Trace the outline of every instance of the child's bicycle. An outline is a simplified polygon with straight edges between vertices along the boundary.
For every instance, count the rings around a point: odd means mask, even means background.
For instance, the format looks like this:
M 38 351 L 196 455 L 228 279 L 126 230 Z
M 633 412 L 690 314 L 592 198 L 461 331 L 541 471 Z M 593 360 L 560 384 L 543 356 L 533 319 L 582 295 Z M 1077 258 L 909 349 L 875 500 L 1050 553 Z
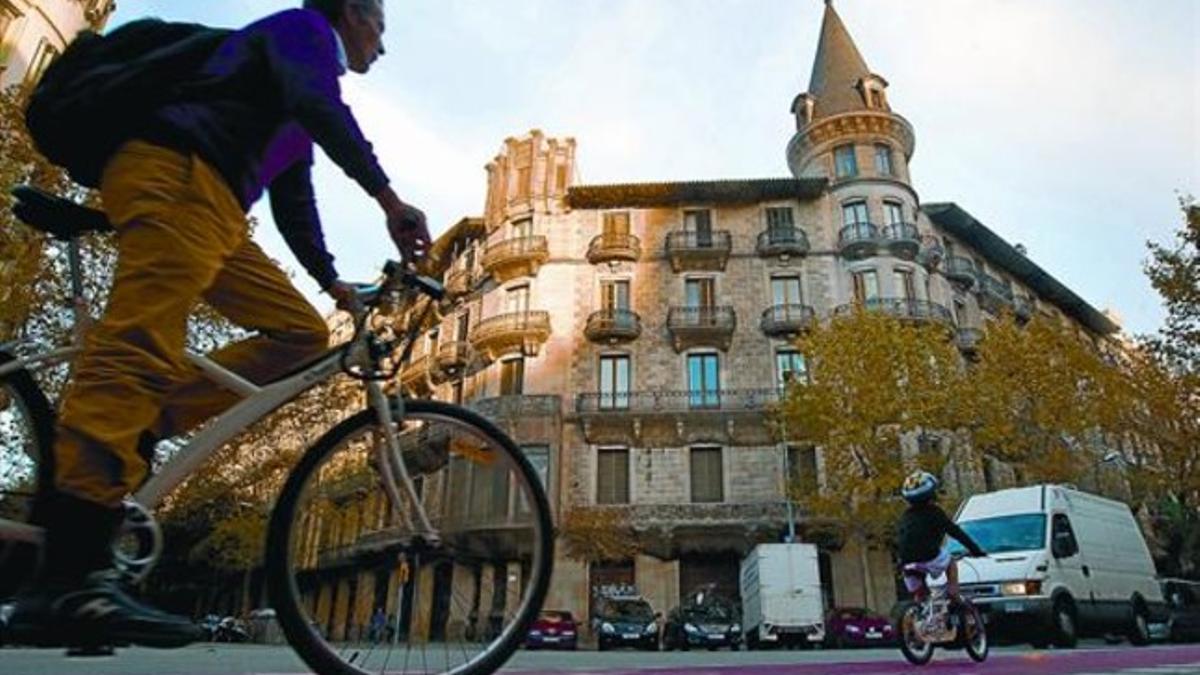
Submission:
M 924 596 L 924 601 L 910 603 L 903 610 L 898 621 L 897 630 L 900 639 L 899 646 L 905 658 L 914 665 L 924 665 L 931 660 L 936 647 L 951 649 L 963 648 L 974 662 L 983 662 L 988 657 L 989 643 L 985 623 L 981 613 L 967 598 L 961 598 L 953 602 L 948 595 L 946 585 L 928 586 L 929 569 L 922 563 L 910 563 L 903 566 L 902 571 L 903 575 L 919 578 L 923 586 L 916 597 Z M 967 560 L 959 554 L 954 554 L 956 560 Z
M 163 537 L 155 516 L 156 507 L 215 451 L 257 421 L 321 383 L 344 373 L 362 382 L 364 408 L 325 432 L 297 461 L 276 500 L 266 533 L 265 574 L 270 600 L 286 639 L 311 668 L 321 674 L 420 672 L 492 673 L 521 645 L 546 596 L 553 558 L 552 525 L 547 497 L 538 474 L 516 444 L 492 422 L 463 407 L 433 400 L 409 400 L 385 392 L 423 327 L 419 318 L 401 332 L 386 320 L 372 321 L 385 307 L 425 305 L 426 316 L 445 292 L 440 284 L 389 261 L 378 284 L 360 286 L 353 339 L 270 384 L 257 386 L 198 354 L 188 358 L 212 379 L 242 396 L 241 401 L 196 433 L 126 503 L 126 519 L 113 551 L 125 581 L 135 585 L 146 578 L 162 552 Z M 28 520 L 34 499 L 52 478 L 54 409 L 34 378 L 40 371 L 67 364 L 80 350 L 78 335 L 72 344 L 53 349 L 22 341 L 0 345 L 0 600 L 9 597 L 35 571 L 42 530 Z M 22 221 L 66 243 L 77 322 L 84 319 L 77 236 L 110 229 L 103 214 L 29 188 L 19 188 L 14 211 Z M 378 607 L 393 618 L 385 640 L 369 640 L 367 626 Z M 483 631 L 470 624 L 473 616 L 499 617 L 499 630 Z

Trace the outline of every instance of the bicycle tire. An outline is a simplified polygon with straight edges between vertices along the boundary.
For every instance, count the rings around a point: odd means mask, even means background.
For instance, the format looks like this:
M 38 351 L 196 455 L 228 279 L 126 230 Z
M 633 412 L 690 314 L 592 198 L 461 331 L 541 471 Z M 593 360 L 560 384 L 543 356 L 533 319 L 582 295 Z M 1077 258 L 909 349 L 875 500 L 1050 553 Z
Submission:
M 966 600 L 961 613 L 960 630 L 962 634 L 962 642 L 966 652 L 973 661 L 980 663 L 988 658 L 990 647 L 990 639 L 987 633 L 986 624 L 979 609 L 972 603 Z M 976 626 L 978 631 L 977 639 L 967 635 L 968 625 Z
M 916 631 L 916 623 L 920 620 L 921 606 L 914 603 L 908 605 L 900 615 L 897 627 L 897 633 L 899 637 L 899 647 L 906 660 L 913 665 L 921 666 L 926 664 L 932 659 L 935 648 L 932 642 L 921 642 L 919 646 L 909 641 L 913 637 L 910 631 Z
M 374 410 L 364 410 L 343 421 L 328 431 L 310 447 L 289 475 L 272 512 L 268 529 L 265 564 L 269 596 L 285 638 L 306 664 L 320 675 L 362 675 L 367 672 L 344 660 L 308 621 L 300 591 L 291 570 L 292 525 L 297 516 L 297 506 L 310 477 L 331 452 L 363 430 L 376 426 L 378 421 Z M 405 401 L 406 419 L 426 417 L 451 419 L 491 441 L 506 453 L 531 489 L 531 514 L 538 530 L 537 553 L 530 567 L 528 592 L 513 621 L 488 648 L 486 652 L 450 672 L 463 675 L 483 675 L 498 670 L 525 640 L 530 626 L 540 611 L 549 587 L 553 558 L 553 530 L 548 499 L 536 471 L 518 447 L 505 433 L 484 417 L 460 406 L 429 400 Z
M 25 487 L 33 490 L 33 496 L 23 497 L 29 501 L 23 508 L 18 505 L 14 508 L 21 513 L 7 514 L 25 522 L 36 522 L 36 495 L 46 494 L 53 483 L 54 456 L 51 450 L 53 442 L 55 414 L 50 403 L 30 373 L 24 369 L 19 369 L 0 378 L 0 398 L 11 398 L 19 409 L 18 413 L 27 419 L 31 445 L 26 448 L 34 451 L 30 459 L 33 463 L 34 485 Z M 36 571 L 40 553 L 37 546 L 20 542 L 0 540 L 0 598 L 11 597 Z M 7 351 L 0 351 L 0 366 L 15 361 L 16 357 Z M 0 454 L 6 454 L 13 449 L 0 445 Z M 0 438 L 0 444 L 7 443 L 7 438 Z M 0 485 L 1 490 L 9 487 Z

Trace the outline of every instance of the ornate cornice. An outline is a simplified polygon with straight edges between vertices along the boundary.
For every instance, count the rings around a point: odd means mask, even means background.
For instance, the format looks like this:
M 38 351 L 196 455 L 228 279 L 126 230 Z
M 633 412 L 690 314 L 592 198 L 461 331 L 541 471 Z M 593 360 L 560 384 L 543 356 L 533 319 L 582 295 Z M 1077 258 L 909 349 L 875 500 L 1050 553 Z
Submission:
M 787 154 L 789 164 L 795 171 L 803 167 L 804 161 L 819 153 L 822 146 L 850 137 L 867 135 L 889 137 L 902 149 L 906 160 L 910 160 L 915 150 L 915 134 L 912 126 L 905 118 L 893 112 L 872 110 L 851 112 L 816 120 L 799 130 L 788 143 Z

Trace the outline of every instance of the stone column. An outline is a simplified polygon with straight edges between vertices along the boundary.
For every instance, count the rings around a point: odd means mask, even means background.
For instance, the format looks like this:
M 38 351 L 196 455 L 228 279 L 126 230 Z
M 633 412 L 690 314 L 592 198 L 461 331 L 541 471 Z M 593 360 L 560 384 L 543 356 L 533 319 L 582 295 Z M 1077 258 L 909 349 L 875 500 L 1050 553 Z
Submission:
M 476 635 L 486 636 L 490 620 L 489 620 L 494 600 L 494 579 L 496 571 L 492 564 L 484 564 L 481 569 L 480 584 L 480 597 L 476 631 Z
M 434 597 L 434 569 L 432 565 L 422 565 L 416 576 L 415 590 L 416 594 L 413 603 L 413 613 L 410 631 L 410 639 L 412 643 L 420 644 L 428 642 L 430 635 L 433 603 Z
M 374 611 L 375 585 L 375 575 L 374 570 L 365 570 L 358 574 L 354 604 L 353 623 L 356 629 L 355 639 L 365 639 L 372 615 Z
M 454 563 L 451 587 L 451 600 L 449 610 L 447 630 L 447 640 L 459 641 L 465 638 L 467 625 L 470 620 L 472 611 L 476 609 L 473 605 L 476 591 L 476 578 L 474 569 Z
M 314 618 L 328 635 L 331 626 L 333 602 L 333 593 L 334 589 L 332 583 L 326 582 L 321 584 L 317 597 L 316 614 Z
M 640 554 L 635 557 L 635 580 L 639 591 L 655 611 L 664 615 L 680 603 L 679 577 L 679 560 L 664 560 L 651 556 Z
M 512 621 L 519 608 L 522 595 L 522 570 L 519 562 L 509 562 L 506 567 L 507 575 L 505 581 L 505 610 L 504 614 L 506 624 Z
M 333 612 L 333 624 L 329 632 L 329 640 L 334 641 L 341 641 L 346 639 L 346 627 L 350 606 L 350 589 L 348 580 L 343 579 L 337 582 L 337 586 Z

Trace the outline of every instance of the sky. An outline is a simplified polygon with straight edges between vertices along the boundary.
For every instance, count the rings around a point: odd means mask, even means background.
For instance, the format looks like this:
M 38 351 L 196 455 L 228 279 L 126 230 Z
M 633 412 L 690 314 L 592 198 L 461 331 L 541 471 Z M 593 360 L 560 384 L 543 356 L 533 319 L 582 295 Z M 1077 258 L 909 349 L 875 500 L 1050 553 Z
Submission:
M 891 108 L 913 123 L 917 140 L 911 170 L 913 184 L 924 203 L 954 201 L 1011 243 L 1024 243 L 1031 259 L 1098 309 L 1114 309 L 1131 335 L 1153 332 L 1161 325 L 1165 311 L 1142 271 L 1148 241 L 1169 242 L 1183 221 L 1177 202 L 1183 194 L 1200 194 L 1200 0 L 835 0 L 835 6 L 871 70 L 888 79 Z M 435 236 L 463 217 L 483 214 L 486 163 L 496 156 L 504 139 L 536 128 L 553 137 L 574 137 L 578 143 L 576 184 L 650 181 L 786 177 L 785 147 L 796 127 L 788 107 L 807 87 L 824 5 L 816 0 L 387 0 L 386 54 L 367 75 L 343 78 L 344 93 L 402 198 L 425 209 Z M 391 247 L 379 208 L 323 156 L 318 162 L 316 188 L 329 246 L 344 279 L 374 278 Z M 300 0 L 122 0 L 109 27 L 148 15 L 233 27 L 298 4 Z M 292 271 L 300 269 L 274 229 L 265 201 L 253 210 L 263 223 L 257 235 L 265 249 Z M 333 305 L 300 270 L 296 284 L 323 312 Z

